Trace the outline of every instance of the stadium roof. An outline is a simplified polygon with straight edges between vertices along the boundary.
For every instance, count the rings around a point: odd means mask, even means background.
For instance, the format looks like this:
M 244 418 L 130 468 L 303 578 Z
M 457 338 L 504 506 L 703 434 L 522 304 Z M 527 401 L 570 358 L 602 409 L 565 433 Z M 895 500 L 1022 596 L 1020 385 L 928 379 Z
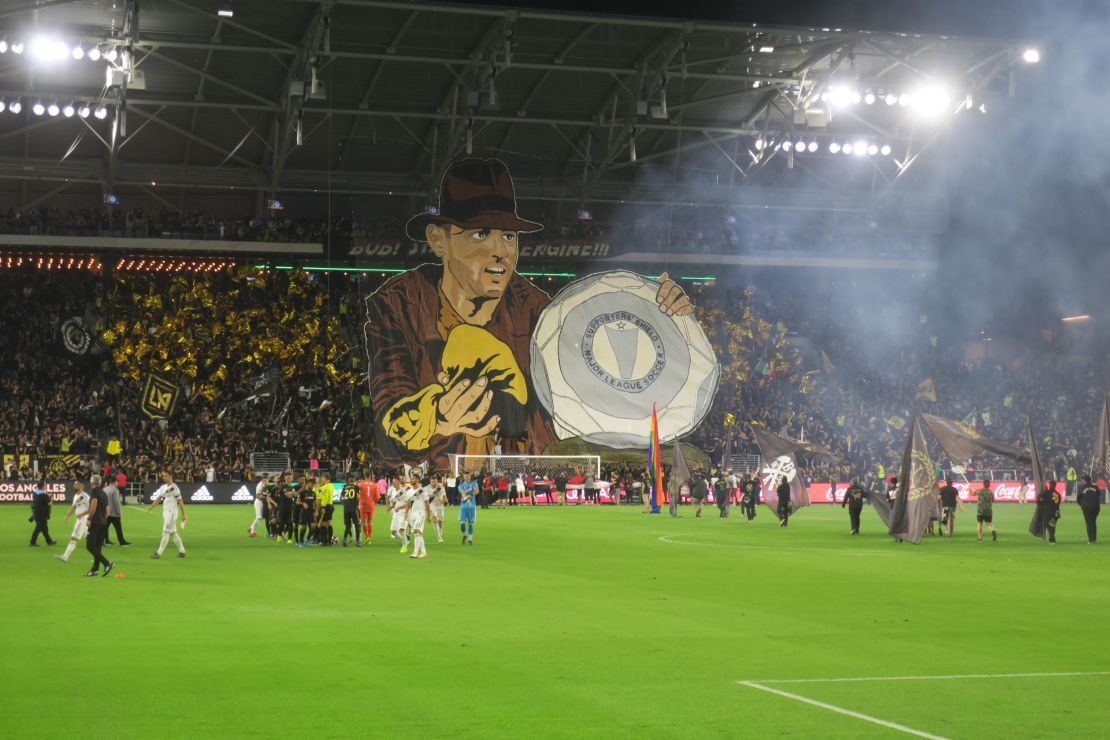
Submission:
M 384 2 L 373 0 L 157 0 L 108 3 L 102 0 L 47 0 L 0 12 L 0 24 L 10 51 L 0 57 L 0 97 L 22 102 L 21 112 L 0 114 L 0 180 L 42 180 L 60 189 L 71 183 L 98 183 L 102 188 L 160 186 L 287 193 L 321 191 L 429 196 L 446 162 L 466 152 L 509 161 L 522 196 L 584 201 L 619 200 L 718 202 L 736 188 L 789 189 L 794 197 L 822 199 L 872 193 L 928 161 L 929 147 L 964 116 L 977 115 L 980 104 L 1008 96 L 1026 44 L 992 40 L 522 10 L 467 4 Z M 846 171 L 844 156 L 828 152 L 833 141 L 891 147 L 890 156 L 868 156 L 869 164 Z M 118 53 L 115 63 L 88 60 L 92 48 Z M 807 146 L 798 156 L 780 146 L 787 140 Z M 38 101 L 48 110 L 41 116 L 32 111 Z M 94 115 L 79 116 L 85 100 Z M 84 59 L 71 58 L 80 42 Z

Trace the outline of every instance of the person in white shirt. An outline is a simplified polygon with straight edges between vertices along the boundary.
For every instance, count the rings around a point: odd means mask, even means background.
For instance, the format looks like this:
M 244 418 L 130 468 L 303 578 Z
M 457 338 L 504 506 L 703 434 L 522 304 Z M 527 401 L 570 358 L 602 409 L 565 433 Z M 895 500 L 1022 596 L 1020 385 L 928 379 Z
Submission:
M 206 470 L 206 482 L 215 482 L 216 470 L 212 464 L 209 464 Z
M 405 526 L 403 514 L 398 510 L 397 505 L 403 491 L 403 485 L 400 478 L 394 478 L 386 493 L 386 499 L 387 505 L 391 513 L 390 536 L 393 539 L 401 539 L 401 533 Z
M 182 493 L 180 489 L 173 480 L 171 473 L 166 469 L 162 473 L 163 484 L 152 495 L 152 501 L 146 512 L 151 511 L 160 499 L 163 506 L 163 534 L 158 550 L 150 556 L 155 560 L 161 557 L 171 537 L 178 550 L 178 557 L 183 559 L 186 555 L 186 551 L 177 529 L 178 514 L 183 527 L 187 520 Z
M 419 488 L 419 481 L 414 482 L 410 480 L 405 482 L 400 489 L 400 493 L 396 498 L 393 508 L 395 521 L 397 521 L 398 535 L 402 542 L 400 553 L 404 554 L 408 552 L 409 540 L 409 526 L 408 513 L 417 488 Z
M 79 541 L 87 535 L 88 529 L 88 514 L 90 506 L 90 496 L 85 490 L 83 484 L 79 481 L 74 484 L 75 492 L 72 504 L 63 520 L 63 524 L 67 523 L 71 514 L 76 516 L 74 527 L 66 549 L 63 554 L 54 556 L 61 562 L 67 562 Z
M 269 473 L 263 473 L 260 481 L 255 488 L 255 497 L 253 503 L 255 514 L 254 518 L 248 530 L 249 537 L 257 537 L 256 530 L 256 526 L 259 521 L 264 521 L 265 509 L 268 497 Z
M 442 478 L 437 477 L 432 479 L 431 484 L 432 491 L 428 503 L 429 516 L 435 529 L 437 538 L 437 542 L 443 543 L 443 529 L 445 513 L 445 508 L 448 498 L 443 483 Z
M 427 553 L 423 531 L 429 508 L 429 503 L 434 493 L 434 489 L 428 477 L 421 481 L 414 478 L 413 482 L 414 486 L 408 512 L 408 523 L 413 535 L 413 549 L 412 558 L 427 558 Z

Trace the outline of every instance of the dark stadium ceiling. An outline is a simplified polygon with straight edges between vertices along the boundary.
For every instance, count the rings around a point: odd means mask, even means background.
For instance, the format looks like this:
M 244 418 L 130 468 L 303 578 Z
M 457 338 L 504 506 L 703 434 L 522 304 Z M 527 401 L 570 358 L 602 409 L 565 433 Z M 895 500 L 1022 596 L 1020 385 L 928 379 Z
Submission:
M 523 196 L 587 201 L 672 199 L 723 202 L 739 189 L 789 190 L 802 199 L 888 189 L 901 175 L 928 162 L 931 146 L 981 106 L 1010 96 L 1026 44 L 973 39 L 517 10 L 476 5 L 336 0 L 235 0 L 229 3 L 200 0 L 43 0 L 36 5 L 17 1 L 0 5 L 0 32 L 9 50 L 0 56 L 0 98 L 10 108 L 0 114 L 0 180 L 38 180 L 58 188 L 70 183 L 97 183 L 104 188 L 150 185 L 287 193 L 321 191 L 428 196 L 447 160 L 469 152 L 508 160 Z M 890 156 L 870 155 L 847 174 L 844 155 L 828 152 L 831 142 L 891 146 Z M 44 59 L 80 44 L 85 58 Z M 38 103 L 60 106 L 62 115 L 34 115 Z M 92 48 L 103 54 L 116 49 L 116 62 L 88 60 Z M 780 147 L 787 140 L 807 147 L 797 157 Z M 95 115 L 64 115 L 86 101 Z

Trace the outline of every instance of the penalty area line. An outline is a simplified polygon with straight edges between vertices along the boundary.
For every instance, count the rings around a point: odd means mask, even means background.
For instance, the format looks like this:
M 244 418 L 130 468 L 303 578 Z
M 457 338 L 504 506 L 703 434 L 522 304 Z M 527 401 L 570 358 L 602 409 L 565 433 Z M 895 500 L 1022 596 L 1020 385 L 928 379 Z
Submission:
M 766 692 L 824 709 L 870 723 L 907 734 L 932 740 L 949 740 L 945 737 L 924 732 L 899 724 L 847 709 L 751 681 L 737 681 L 741 685 Z

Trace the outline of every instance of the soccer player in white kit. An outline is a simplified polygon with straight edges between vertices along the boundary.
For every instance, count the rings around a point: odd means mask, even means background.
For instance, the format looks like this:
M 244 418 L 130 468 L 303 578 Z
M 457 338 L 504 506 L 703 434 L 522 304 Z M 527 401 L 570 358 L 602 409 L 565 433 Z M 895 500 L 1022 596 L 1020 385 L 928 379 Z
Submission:
M 428 512 L 436 532 L 437 542 L 443 543 L 443 530 L 445 507 L 447 501 L 447 497 L 442 478 L 436 477 L 431 480 L 431 493 L 428 502 Z
M 402 494 L 403 488 L 401 479 L 398 477 L 393 479 L 386 493 L 386 499 L 387 505 L 391 513 L 390 537 L 394 539 L 401 539 L 401 531 L 404 527 L 404 520 L 400 513 L 396 507 L 398 500 Z
M 408 522 L 413 534 L 413 552 L 410 558 L 428 558 L 423 533 L 424 526 L 429 508 L 429 503 L 434 490 L 430 479 L 426 478 L 422 481 L 413 481 L 422 485 L 414 488 L 409 502 L 408 517 Z
M 163 509 L 163 533 L 160 545 L 155 553 L 151 557 L 156 560 L 161 557 L 171 537 L 179 551 L 177 556 L 183 559 L 186 555 L 185 547 L 177 531 L 177 524 L 179 513 L 182 526 L 186 523 L 187 519 L 181 490 L 173 481 L 171 473 L 167 470 L 162 471 L 163 484 L 152 495 L 152 502 L 146 511 L 150 512 L 161 498 Z
M 90 496 L 84 489 L 84 484 L 79 481 L 74 483 L 75 493 L 71 507 L 67 512 L 63 520 L 64 525 L 71 515 L 76 515 L 74 528 L 64 553 L 60 555 L 55 555 L 56 559 L 62 562 L 66 562 L 80 540 L 86 536 L 88 529 L 88 514 L 90 506 Z
M 249 537 L 256 538 L 256 526 L 259 521 L 263 521 L 264 517 L 264 511 L 268 494 L 267 489 L 269 482 L 269 473 L 263 473 L 260 481 L 255 488 L 255 497 L 253 502 L 255 514 L 254 518 L 248 530 Z
M 395 501 L 393 508 L 398 534 L 402 542 L 400 553 L 404 554 L 408 552 L 409 540 L 409 520 L 408 516 L 411 503 L 416 492 L 419 488 L 419 481 L 408 480 L 404 483 Z

